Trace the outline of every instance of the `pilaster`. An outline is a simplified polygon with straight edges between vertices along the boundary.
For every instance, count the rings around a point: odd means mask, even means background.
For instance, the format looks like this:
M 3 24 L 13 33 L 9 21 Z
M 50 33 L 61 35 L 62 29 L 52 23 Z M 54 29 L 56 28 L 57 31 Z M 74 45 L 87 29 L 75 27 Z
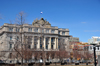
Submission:
M 40 37 L 38 37 L 38 40 L 37 49 L 40 49 Z
M 46 42 L 45 41 L 46 37 L 44 37 L 44 39 L 43 46 L 45 50 Z
M 31 48 L 34 48 L 34 35 L 32 38 L 32 43 Z
M 51 49 L 51 36 L 49 39 L 49 49 Z
M 55 39 L 54 49 L 56 49 L 56 36 Z
M 56 49 L 58 49 L 58 37 L 57 40 L 57 44 Z

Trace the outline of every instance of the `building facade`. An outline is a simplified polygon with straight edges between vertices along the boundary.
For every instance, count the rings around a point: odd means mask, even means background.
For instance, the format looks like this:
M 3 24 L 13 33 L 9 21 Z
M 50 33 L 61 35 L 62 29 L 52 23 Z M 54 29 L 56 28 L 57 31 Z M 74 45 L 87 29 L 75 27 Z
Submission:
M 90 43 L 89 50 L 92 54 L 93 52 L 94 48 L 93 50 L 93 45 L 90 44 L 95 44 L 100 45 L 100 37 L 94 36 L 92 38 L 88 40 L 89 45 Z M 99 54 L 100 56 L 100 47 L 96 47 L 96 52 L 97 58 Z
M 2 52 L 1 55 L 1 56 L 3 55 L 4 57 L 8 57 L 11 52 L 12 54 L 12 50 L 13 50 L 15 45 L 22 41 L 22 44 L 24 44 L 26 40 L 24 40 L 25 37 L 29 38 L 27 39 L 28 43 L 27 42 L 28 49 L 34 49 L 38 51 L 42 51 L 40 50 L 44 49 L 44 51 L 56 51 L 60 49 L 63 43 L 66 50 L 69 47 L 66 47 L 68 43 L 68 38 L 70 37 L 69 33 L 69 29 L 64 29 L 52 26 L 51 25 L 50 23 L 42 18 L 40 20 L 36 19 L 37 20 L 34 20 L 32 24 L 25 24 L 21 25 L 15 24 L 9 24 L 5 23 L 2 27 L 1 25 L 0 32 L 0 51 Z M 62 42 L 58 42 L 62 39 L 64 40 Z
M 93 36 L 91 39 L 88 39 L 88 43 L 91 44 L 91 43 L 100 44 L 100 37 Z

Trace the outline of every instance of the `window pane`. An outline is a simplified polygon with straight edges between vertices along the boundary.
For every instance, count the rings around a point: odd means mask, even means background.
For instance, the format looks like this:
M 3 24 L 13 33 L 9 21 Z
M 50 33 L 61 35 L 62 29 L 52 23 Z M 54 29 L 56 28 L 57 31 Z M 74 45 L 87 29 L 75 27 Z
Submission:
M 16 28 L 16 32 L 19 32 L 20 28 Z
M 35 43 L 34 45 L 34 49 L 36 49 L 37 48 Z
M 47 28 L 46 33 L 49 33 L 49 30 Z
M 56 30 L 51 30 L 51 33 L 54 33 L 55 31 Z
M 10 40 L 12 40 L 12 36 L 10 36 Z
M 28 46 L 29 50 L 31 48 L 29 44 Z
M 17 40 L 18 42 L 19 38 L 17 35 Z
M 9 49 L 13 48 L 12 47 L 12 44 L 10 44 Z
M 65 32 L 62 32 L 62 35 L 65 35 Z
M 51 45 L 51 49 L 53 49 L 53 45 Z
M 99 51 L 99 46 L 98 49 Z
M 42 49 L 42 44 L 40 44 L 40 49 Z
M 9 31 L 13 31 L 13 28 L 9 28 Z
M 32 28 L 28 28 L 28 31 L 31 32 L 32 32 Z
M 35 28 L 34 31 L 37 32 L 38 32 L 38 28 Z
M 60 34 L 60 30 L 58 33 Z
M 46 49 L 48 49 L 48 45 L 46 43 Z

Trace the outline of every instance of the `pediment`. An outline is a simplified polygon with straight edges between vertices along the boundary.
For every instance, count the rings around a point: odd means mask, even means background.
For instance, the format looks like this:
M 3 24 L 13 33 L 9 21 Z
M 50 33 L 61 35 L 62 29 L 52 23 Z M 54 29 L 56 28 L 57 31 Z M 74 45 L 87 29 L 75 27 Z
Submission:
M 51 28 L 51 24 L 47 21 L 42 18 L 39 20 L 35 19 L 37 20 L 33 20 L 35 21 L 31 24 L 34 26 L 38 25 L 39 27 L 39 25 L 43 26 L 41 25 L 50 26 Z

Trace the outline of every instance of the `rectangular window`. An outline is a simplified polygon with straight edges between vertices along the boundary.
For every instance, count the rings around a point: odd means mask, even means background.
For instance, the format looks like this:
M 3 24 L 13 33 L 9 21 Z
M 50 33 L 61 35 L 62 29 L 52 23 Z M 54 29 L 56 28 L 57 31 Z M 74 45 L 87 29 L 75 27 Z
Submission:
M 10 53 L 9 56 L 9 58 L 12 58 L 12 53 Z
M 10 40 L 12 40 L 12 36 L 10 36 Z
M 35 28 L 34 31 L 37 32 L 38 32 L 38 28 Z
M 34 44 L 34 49 L 38 48 L 36 46 L 38 45 Z
M 40 37 L 40 44 L 43 44 L 43 38 Z
M 46 49 L 48 49 L 48 44 L 46 44 Z
M 62 35 L 65 35 L 65 32 L 62 32 Z
M 10 44 L 9 49 L 13 48 L 12 47 L 12 44 Z
M 38 38 L 36 35 L 34 38 L 34 42 L 35 42 L 39 39 Z
M 51 30 L 51 33 L 54 33 L 55 31 L 56 30 Z
M 20 30 L 20 28 L 16 28 L 16 32 L 19 32 Z
M 17 40 L 18 42 L 19 38 L 17 35 Z
M 51 46 L 51 49 L 53 49 L 53 43 Z
M 31 32 L 32 32 L 32 28 L 28 28 L 28 31 Z
M 31 49 L 31 47 L 32 46 L 28 45 L 28 49 Z
M 54 38 L 51 38 L 51 43 L 54 43 Z
M 58 49 L 60 49 L 60 45 L 58 45 Z
M 60 34 L 60 31 L 57 33 Z
M 42 44 L 40 44 L 40 49 L 42 49 Z
M 9 28 L 9 31 L 12 32 L 13 30 L 13 28 Z
M 98 49 L 99 51 L 99 46 Z
M 48 30 L 47 28 L 46 33 L 49 33 L 49 29 Z
M 49 41 L 49 38 L 46 38 L 46 42 L 48 45 Z

